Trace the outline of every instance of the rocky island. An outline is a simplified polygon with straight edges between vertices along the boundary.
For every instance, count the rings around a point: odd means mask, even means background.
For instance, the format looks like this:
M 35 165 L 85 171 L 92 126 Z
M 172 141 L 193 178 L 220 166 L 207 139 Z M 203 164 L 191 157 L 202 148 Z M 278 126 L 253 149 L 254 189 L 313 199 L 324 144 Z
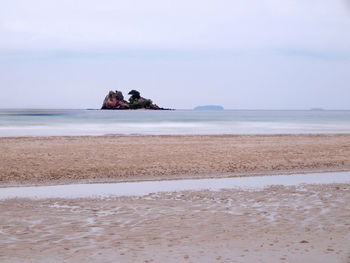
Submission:
M 137 109 L 154 110 L 167 110 L 169 109 L 162 108 L 152 102 L 152 100 L 141 97 L 140 93 L 136 90 L 132 90 L 127 94 L 131 96 L 130 97 L 128 101 L 125 100 L 123 95 L 121 91 L 110 91 L 108 94 L 105 98 L 101 109 L 104 110 L 133 110 Z
M 224 107 L 223 107 L 219 105 L 206 105 L 202 106 L 198 106 L 193 109 L 195 110 L 224 110 Z

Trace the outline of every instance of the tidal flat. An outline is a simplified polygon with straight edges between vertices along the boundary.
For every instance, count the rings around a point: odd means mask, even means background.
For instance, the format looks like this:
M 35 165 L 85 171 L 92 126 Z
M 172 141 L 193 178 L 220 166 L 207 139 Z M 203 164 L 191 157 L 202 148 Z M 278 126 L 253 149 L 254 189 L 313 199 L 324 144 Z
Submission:
M 0 138 L 0 191 L 15 190 L 19 187 L 63 187 L 67 184 L 87 184 L 93 187 L 100 182 L 109 187 L 111 183 L 126 184 L 183 179 L 188 182 L 199 179 L 203 182 L 208 179 L 219 180 L 231 179 L 260 181 L 262 175 L 275 182 L 262 188 L 246 189 L 178 189 L 159 192 L 152 191 L 143 195 L 107 195 L 102 198 L 76 196 L 72 198 L 43 197 L 38 199 L 13 197 L 0 200 L 0 262 L 205 262 L 348 262 L 350 258 L 350 206 L 350 186 L 348 181 L 335 181 L 336 176 L 350 170 L 350 134 L 290 135 L 228 135 L 162 136 L 116 136 L 32 137 Z M 322 181 L 322 174 L 308 182 L 309 174 L 328 172 L 329 179 L 322 184 L 314 184 Z M 297 174 L 301 184 L 295 185 L 281 184 L 283 178 L 295 180 L 296 176 L 287 174 Z
M 140 197 L 129 197 L 58 199 L 11 199 L 0 201 L 0 262 L 267 262 L 348 262 L 350 258 L 349 246 L 350 242 L 350 184 L 328 184 L 326 185 L 274 186 L 253 191 L 233 189 L 217 191 L 191 191 L 155 193 Z

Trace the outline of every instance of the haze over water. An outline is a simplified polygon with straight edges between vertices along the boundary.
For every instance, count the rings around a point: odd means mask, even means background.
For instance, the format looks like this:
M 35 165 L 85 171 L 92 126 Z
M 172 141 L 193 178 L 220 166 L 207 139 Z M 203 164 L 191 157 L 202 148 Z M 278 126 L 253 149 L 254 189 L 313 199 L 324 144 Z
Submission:
M 350 133 L 350 111 L 281 111 L 275 110 L 271 111 L 247 110 L 203 111 L 186 110 L 166 111 L 110 111 L 88 110 L 0 110 L 0 137 L 35 136 L 48 136 L 111 135 L 179 135 L 210 134 L 296 134 L 303 133 L 307 134 L 324 133 Z

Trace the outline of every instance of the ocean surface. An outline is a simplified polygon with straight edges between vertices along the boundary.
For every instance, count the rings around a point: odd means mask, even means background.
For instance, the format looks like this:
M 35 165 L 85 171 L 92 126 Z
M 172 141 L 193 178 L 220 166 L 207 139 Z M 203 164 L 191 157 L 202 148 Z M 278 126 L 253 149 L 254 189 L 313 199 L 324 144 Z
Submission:
M 112 111 L 90 110 L 0 110 L 0 137 L 37 136 L 54 136 L 105 135 L 175 135 L 198 134 L 299 134 L 322 133 L 350 133 L 350 111 L 333 111 L 319 110 L 311 111 L 244 110 L 204 111 L 186 110 L 164 111 Z

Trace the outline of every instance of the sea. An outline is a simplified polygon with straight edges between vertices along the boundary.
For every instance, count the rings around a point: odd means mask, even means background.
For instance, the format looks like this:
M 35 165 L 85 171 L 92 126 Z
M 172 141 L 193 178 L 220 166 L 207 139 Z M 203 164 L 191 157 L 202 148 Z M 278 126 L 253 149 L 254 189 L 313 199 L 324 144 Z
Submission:
M 233 134 L 323 134 L 328 133 L 333 134 L 350 133 L 350 111 L 308 110 L 224 110 L 218 111 L 190 110 L 149 111 L 145 110 L 125 111 L 79 110 L 29 109 L 2 109 L 0 113 L 0 137 L 47 136 L 91 136 L 114 135 L 210 135 Z

